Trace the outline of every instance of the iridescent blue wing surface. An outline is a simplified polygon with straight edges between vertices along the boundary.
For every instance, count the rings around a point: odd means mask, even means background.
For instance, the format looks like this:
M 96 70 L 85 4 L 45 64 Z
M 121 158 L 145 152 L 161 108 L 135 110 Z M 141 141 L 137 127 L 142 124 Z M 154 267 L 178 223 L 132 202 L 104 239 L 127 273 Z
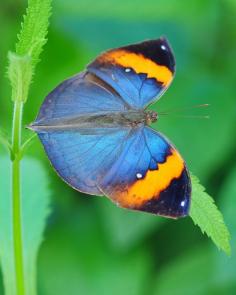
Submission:
M 104 195 L 98 187 L 98 180 L 109 168 L 115 161 L 121 150 L 122 143 L 125 141 L 130 131 L 126 129 L 98 129 L 94 128 L 93 130 L 81 130 L 51 131 L 46 132 L 38 131 L 38 135 L 53 166 L 60 177 L 72 187 L 80 191 L 90 194 Z
M 81 73 L 63 82 L 48 95 L 42 105 L 36 120 L 30 127 L 36 131 L 53 166 L 59 175 L 70 185 L 77 190 L 90 194 L 105 195 L 121 207 L 148 212 L 174 218 L 182 217 L 188 214 L 190 203 L 191 185 L 189 175 L 184 161 L 173 145 L 160 134 L 147 126 L 150 122 L 150 115 L 143 110 L 164 92 L 172 81 L 175 69 L 175 61 L 170 47 L 165 38 L 148 41 L 111 50 L 101 55 L 87 67 L 87 71 Z
M 160 97 L 163 92 L 168 88 L 173 78 L 175 70 L 175 60 L 171 49 L 166 39 L 164 37 L 156 40 L 152 40 L 115 49 L 110 50 L 100 55 L 87 67 L 88 71 L 94 74 L 103 80 L 115 89 L 130 106 L 135 109 L 142 109 Z
M 117 159 L 98 185 L 101 190 L 107 196 L 120 206 L 125 208 L 143 211 L 174 218 L 182 217 L 188 214 L 190 203 L 191 187 L 189 175 L 184 161 L 176 149 L 161 134 L 146 126 L 143 126 L 136 129 L 133 129 L 125 143 Z
M 111 87 L 96 77 L 85 72 L 83 72 L 63 82 L 52 91 L 45 99 L 41 107 L 38 115 L 33 125 L 42 124 L 46 124 L 53 119 L 62 119 L 82 116 L 83 115 L 94 113 L 101 113 L 115 111 L 123 111 L 128 108 L 127 104 L 123 100 Z
M 47 96 L 42 105 L 35 121 L 29 127 L 38 133 L 40 139 L 53 166 L 59 175 L 69 184 L 76 189 L 91 194 L 101 195 L 101 191 L 97 187 L 97 176 L 102 174 L 102 171 L 106 169 L 115 158 L 121 143 L 129 133 L 129 128 L 118 128 L 109 124 L 109 128 L 97 128 L 96 124 L 91 120 L 90 124 L 83 127 L 83 121 L 91 115 L 98 116 L 108 113 L 125 111 L 127 106 L 120 96 L 108 85 L 99 79 L 88 73 L 84 72 L 65 81 L 58 86 Z M 69 122 L 73 122 L 72 126 Z

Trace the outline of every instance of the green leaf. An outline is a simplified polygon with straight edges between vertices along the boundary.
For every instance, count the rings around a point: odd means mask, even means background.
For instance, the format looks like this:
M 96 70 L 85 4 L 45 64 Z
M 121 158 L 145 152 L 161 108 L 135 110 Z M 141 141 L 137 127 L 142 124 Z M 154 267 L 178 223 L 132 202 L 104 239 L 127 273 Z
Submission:
M 16 53 L 19 55 L 29 55 L 32 59 L 32 65 L 34 68 L 39 60 L 39 56 L 47 40 L 46 38 L 48 29 L 49 22 L 49 18 L 51 13 L 51 4 L 52 0 L 28 0 L 28 7 L 26 13 L 23 18 L 23 22 L 21 26 L 22 26 L 20 34 L 18 36 L 18 42 L 16 45 Z
M 24 143 L 22 144 L 21 149 L 19 155 L 20 159 L 23 158 L 24 155 L 28 149 L 33 143 L 36 138 L 37 138 L 37 134 L 35 132 L 34 134 L 30 136 L 30 137 L 26 139 Z
M 31 158 L 25 158 L 22 162 L 22 213 L 23 235 L 24 276 L 26 292 L 26 294 L 35 295 L 36 293 L 36 262 L 38 249 L 42 241 L 45 222 L 49 212 L 49 193 L 47 181 L 47 176 L 43 168 L 39 162 Z M 2 267 L 3 277 L 6 295 L 16 295 L 15 285 L 16 286 L 14 273 L 12 234 L 12 228 L 11 207 L 12 203 L 11 198 L 10 183 L 9 183 L 11 172 L 9 159 L 5 157 L 0 157 L 0 178 L 1 180 L 0 191 L 0 258 Z
M 12 100 L 15 101 L 19 101 L 24 102 L 27 100 L 29 88 L 32 78 L 32 72 L 31 57 L 28 55 L 20 56 L 14 53 L 10 52 L 9 51 L 8 58 L 9 58 L 8 77 L 11 83 L 12 91 Z
M 8 137 L 6 133 L 1 130 L 0 131 L 0 142 L 11 154 L 12 152 L 11 144 Z
M 8 56 L 9 60 L 9 65 L 7 70 L 9 79 L 11 83 L 12 89 L 12 100 L 15 101 L 26 102 L 28 97 L 29 87 L 31 83 L 34 72 L 35 67 L 39 59 L 40 54 L 43 49 L 43 47 L 47 40 L 46 37 L 49 23 L 49 19 L 51 11 L 51 0 L 29 0 L 26 15 L 24 16 L 21 31 L 18 37 L 18 41 L 16 45 L 16 53 L 12 53 L 10 52 Z
M 202 232 L 207 234 L 211 238 L 218 248 L 230 255 L 231 249 L 229 239 L 230 241 L 230 234 L 227 227 L 225 223 L 222 215 L 215 204 L 213 199 L 205 192 L 205 188 L 201 185 L 200 185 L 199 181 L 195 176 L 191 175 L 192 183 L 192 202 L 190 211 L 190 215 L 194 223 L 200 227 Z

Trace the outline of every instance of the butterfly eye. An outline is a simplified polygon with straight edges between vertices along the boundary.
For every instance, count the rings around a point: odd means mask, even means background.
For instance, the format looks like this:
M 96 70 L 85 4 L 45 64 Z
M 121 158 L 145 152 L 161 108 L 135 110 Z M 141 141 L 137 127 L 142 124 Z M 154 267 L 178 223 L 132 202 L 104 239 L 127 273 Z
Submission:
M 140 179 L 144 176 L 140 173 L 137 173 L 136 175 L 137 179 Z

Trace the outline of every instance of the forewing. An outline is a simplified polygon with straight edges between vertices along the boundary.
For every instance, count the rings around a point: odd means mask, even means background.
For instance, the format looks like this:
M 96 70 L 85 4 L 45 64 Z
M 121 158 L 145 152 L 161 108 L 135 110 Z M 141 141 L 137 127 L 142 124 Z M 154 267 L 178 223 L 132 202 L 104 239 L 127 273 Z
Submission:
M 119 152 L 121 144 L 127 136 L 129 129 L 119 128 L 97 128 L 96 124 L 91 123 L 91 128 L 83 128 L 81 124 L 74 123 L 70 126 L 69 122 L 82 122 L 86 116 L 115 112 L 121 112 L 127 109 L 126 103 L 122 99 L 111 87 L 101 80 L 88 72 L 83 72 L 63 82 L 50 93 L 43 102 L 35 122 L 34 121 L 29 127 L 36 131 L 54 168 L 57 172 L 66 182 L 77 190 L 91 194 L 102 195 L 101 191 L 97 187 L 97 178 L 103 174 L 113 162 Z M 80 116 L 83 119 L 79 120 Z
M 127 107 L 121 97 L 101 80 L 86 72 L 83 72 L 63 82 L 58 86 L 47 96 L 42 105 L 34 125 L 41 124 L 48 125 L 51 120 L 59 119 L 65 119 L 82 116 L 89 114 L 96 114 L 114 111 L 123 111 L 127 109 Z
M 120 206 L 125 208 L 149 212 L 156 214 L 174 218 L 182 217 L 187 215 L 189 210 L 190 202 L 191 187 L 189 175 L 185 164 L 182 158 L 176 149 L 161 135 L 149 127 L 142 127 L 132 131 L 133 132 L 128 139 L 122 152 L 119 157 L 99 184 L 100 189 L 111 199 Z
M 132 108 L 140 109 L 144 108 L 160 96 L 167 88 L 172 81 L 175 69 L 175 60 L 171 49 L 166 39 L 164 37 L 156 40 L 152 40 L 111 50 L 102 54 L 91 63 L 88 67 L 88 71 L 94 74 L 103 80 L 116 90 L 129 105 Z

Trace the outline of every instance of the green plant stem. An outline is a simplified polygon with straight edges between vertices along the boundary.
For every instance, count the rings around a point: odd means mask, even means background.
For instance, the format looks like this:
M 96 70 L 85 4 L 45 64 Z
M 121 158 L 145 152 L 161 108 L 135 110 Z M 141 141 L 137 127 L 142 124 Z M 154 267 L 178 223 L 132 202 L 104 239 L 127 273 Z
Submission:
M 23 102 L 19 101 L 15 101 L 14 104 L 13 125 L 12 134 L 12 149 L 13 153 L 12 166 L 12 207 L 13 229 L 13 237 L 14 257 L 14 261 L 16 284 L 16 295 L 25 295 L 24 280 L 24 273 L 23 256 L 22 233 L 21 203 L 21 194 L 20 179 L 21 175 L 20 164 L 20 159 L 19 155 L 21 146 L 21 130 L 22 120 Z

